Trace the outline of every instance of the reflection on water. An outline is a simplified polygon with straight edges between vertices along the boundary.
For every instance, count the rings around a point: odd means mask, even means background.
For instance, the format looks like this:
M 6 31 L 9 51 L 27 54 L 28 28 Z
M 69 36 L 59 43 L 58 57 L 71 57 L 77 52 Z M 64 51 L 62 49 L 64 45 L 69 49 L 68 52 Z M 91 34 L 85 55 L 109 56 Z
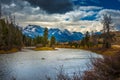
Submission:
M 78 69 L 82 70 L 83 72 L 86 68 L 86 63 L 89 63 L 90 60 L 88 59 L 92 56 L 93 57 L 98 57 L 98 55 L 91 52 L 81 50 L 73 49 L 59 49 L 55 51 L 37 51 L 25 50 L 27 49 L 23 50 L 23 51 L 12 54 L 0 54 L 0 80 L 9 80 L 13 78 L 14 77 L 18 80 L 45 80 L 45 77 L 46 75 L 54 77 L 57 72 L 57 70 L 55 70 L 59 68 L 59 66 L 63 65 L 66 72 L 71 73 L 72 73 Z

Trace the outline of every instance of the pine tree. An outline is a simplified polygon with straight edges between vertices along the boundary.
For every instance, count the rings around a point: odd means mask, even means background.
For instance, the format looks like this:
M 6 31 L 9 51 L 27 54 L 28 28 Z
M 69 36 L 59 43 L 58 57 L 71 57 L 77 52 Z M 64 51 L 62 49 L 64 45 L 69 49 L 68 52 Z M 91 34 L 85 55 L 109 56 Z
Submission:
M 88 31 L 87 31 L 85 35 L 85 43 L 88 48 L 90 47 L 90 35 Z
M 81 46 L 85 47 L 85 39 L 84 37 L 81 41 Z
M 50 42 L 50 47 L 52 47 L 56 44 L 56 40 L 54 36 L 52 36 Z
M 37 36 L 34 40 L 35 45 L 40 44 L 42 45 L 43 43 L 43 37 L 41 36 Z
M 31 46 L 35 45 L 35 38 L 34 40 L 31 38 L 27 36 L 23 35 L 22 40 L 24 46 Z
M 43 37 L 44 43 L 43 41 L 43 46 L 47 46 L 48 42 L 48 28 L 45 28 Z
M 111 48 L 111 45 L 112 37 L 110 33 L 110 30 L 113 29 L 113 26 L 111 26 L 112 22 L 111 16 L 105 14 L 104 16 L 103 14 L 103 21 L 102 19 L 103 29 L 103 35 L 104 33 L 103 40 L 103 48 Z
M 0 1 L 0 20 L 2 16 L 2 11 L 1 0 Z
M 16 48 L 20 50 L 22 47 L 22 33 L 17 26 L 16 27 L 13 23 L 9 23 L 4 20 L 6 19 L 0 19 L 0 50 L 9 50 L 13 48 Z

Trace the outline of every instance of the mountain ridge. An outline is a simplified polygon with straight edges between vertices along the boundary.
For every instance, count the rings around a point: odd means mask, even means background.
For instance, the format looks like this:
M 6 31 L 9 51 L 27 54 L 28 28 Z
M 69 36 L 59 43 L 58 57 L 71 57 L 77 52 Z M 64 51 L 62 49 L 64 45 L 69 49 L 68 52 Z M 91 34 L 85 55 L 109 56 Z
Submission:
M 48 39 L 52 38 L 51 37 L 51 36 L 55 36 L 55 37 L 58 43 L 59 42 L 66 42 L 77 41 L 81 40 L 84 36 L 81 32 L 71 32 L 66 29 L 62 30 L 61 30 L 58 28 L 52 28 L 48 29 Z M 29 25 L 25 27 L 22 31 L 23 34 L 31 38 L 34 38 L 38 36 L 43 36 L 44 30 L 46 28 L 36 25 Z

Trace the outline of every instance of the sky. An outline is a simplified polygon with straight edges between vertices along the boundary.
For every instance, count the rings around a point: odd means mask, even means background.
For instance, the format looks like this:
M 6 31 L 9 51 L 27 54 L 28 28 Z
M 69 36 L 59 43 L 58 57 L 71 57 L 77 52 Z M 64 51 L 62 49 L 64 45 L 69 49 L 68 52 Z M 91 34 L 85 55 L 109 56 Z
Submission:
M 0 3 L 2 3 L 2 13 L 5 15 L 14 15 L 16 18 L 16 23 L 23 27 L 24 27 L 30 24 L 31 25 L 38 25 L 43 27 L 54 28 L 67 29 L 70 31 L 84 32 L 89 31 L 99 31 L 102 29 L 101 18 L 102 20 L 102 15 L 105 14 L 111 15 L 113 24 L 111 25 L 114 25 L 116 29 L 120 29 L 120 0 L 0 0 Z

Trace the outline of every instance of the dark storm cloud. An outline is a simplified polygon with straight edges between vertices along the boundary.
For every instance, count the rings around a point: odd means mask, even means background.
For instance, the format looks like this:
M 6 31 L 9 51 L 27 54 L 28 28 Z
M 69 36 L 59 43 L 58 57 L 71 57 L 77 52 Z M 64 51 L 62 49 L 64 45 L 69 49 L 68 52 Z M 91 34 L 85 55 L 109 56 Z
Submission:
M 14 12 L 19 12 L 23 10 L 25 6 L 26 7 L 29 6 L 29 3 L 26 2 L 22 0 L 0 0 L 0 2 L 2 6 L 2 11 L 3 15 L 8 15 L 16 13 Z
M 0 0 L 1 3 L 6 4 L 10 4 L 11 2 L 15 2 L 17 0 Z
M 25 0 L 27 1 L 33 6 L 38 6 L 49 13 L 64 13 L 73 9 L 72 6 L 73 8 L 72 2 L 69 0 Z
M 10 0 L 0 0 L 0 3 L 10 3 L 12 1 Z

